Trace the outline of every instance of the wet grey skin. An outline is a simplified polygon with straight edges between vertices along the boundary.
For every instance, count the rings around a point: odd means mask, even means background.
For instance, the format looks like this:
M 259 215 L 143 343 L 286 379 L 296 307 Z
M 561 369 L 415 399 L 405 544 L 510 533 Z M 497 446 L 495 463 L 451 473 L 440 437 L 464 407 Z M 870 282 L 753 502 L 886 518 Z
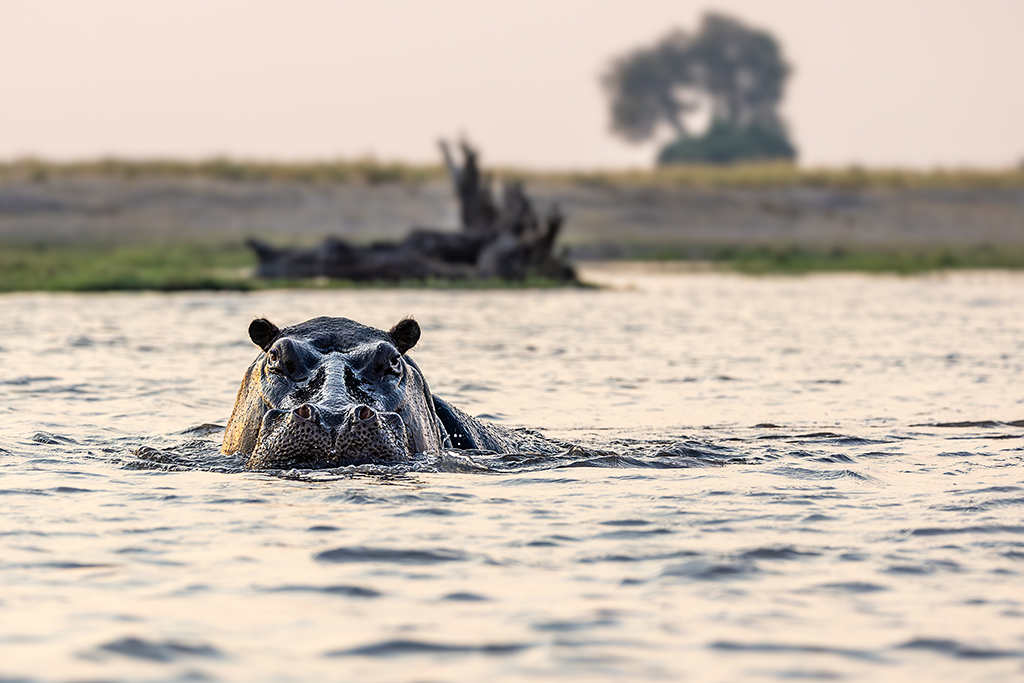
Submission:
M 262 351 L 244 375 L 220 450 L 225 454 L 243 454 L 246 469 L 329 468 L 353 464 L 403 462 L 418 454 L 453 448 L 486 450 L 503 453 L 517 450 L 513 431 L 480 422 L 433 395 L 417 364 L 405 354 L 419 341 L 421 329 L 414 319 L 404 319 L 386 332 L 343 318 L 321 317 L 281 329 L 263 317 L 255 320 L 249 326 L 249 337 Z

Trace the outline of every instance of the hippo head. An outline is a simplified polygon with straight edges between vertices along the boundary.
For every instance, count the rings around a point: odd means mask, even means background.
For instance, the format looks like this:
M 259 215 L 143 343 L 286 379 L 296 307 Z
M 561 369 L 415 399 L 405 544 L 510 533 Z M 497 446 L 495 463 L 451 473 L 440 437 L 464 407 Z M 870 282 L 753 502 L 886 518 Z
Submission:
M 221 446 L 224 454 L 247 453 L 246 467 L 252 469 L 316 468 L 406 460 L 416 453 L 439 450 L 447 444 L 447 436 L 437 416 L 429 389 L 417 365 L 404 354 L 417 343 L 421 330 L 415 320 L 405 319 L 386 332 L 343 318 L 319 317 L 281 330 L 267 319 L 256 319 L 249 325 L 249 336 L 262 351 L 244 376 Z

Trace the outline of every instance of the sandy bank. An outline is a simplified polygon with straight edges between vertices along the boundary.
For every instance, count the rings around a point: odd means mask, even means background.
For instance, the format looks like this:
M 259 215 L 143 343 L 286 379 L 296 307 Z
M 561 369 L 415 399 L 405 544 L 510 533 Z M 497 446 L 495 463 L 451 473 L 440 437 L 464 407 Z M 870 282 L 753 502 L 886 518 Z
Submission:
M 623 257 L 704 245 L 797 244 L 818 247 L 850 247 L 1024 245 L 1024 188 L 938 189 L 718 188 L 618 186 L 604 184 L 531 182 L 527 189 L 542 208 L 557 202 L 568 217 L 563 240 L 579 257 Z M 330 234 L 361 241 L 397 238 L 414 225 L 456 229 L 457 207 L 448 182 L 441 179 L 398 183 L 309 183 L 288 181 L 157 178 L 130 179 L 97 177 L 52 179 L 45 181 L 9 180 L 0 184 L 0 241 L 12 243 L 70 241 L 151 242 L 173 240 L 235 241 L 253 235 L 283 243 L 310 243 Z

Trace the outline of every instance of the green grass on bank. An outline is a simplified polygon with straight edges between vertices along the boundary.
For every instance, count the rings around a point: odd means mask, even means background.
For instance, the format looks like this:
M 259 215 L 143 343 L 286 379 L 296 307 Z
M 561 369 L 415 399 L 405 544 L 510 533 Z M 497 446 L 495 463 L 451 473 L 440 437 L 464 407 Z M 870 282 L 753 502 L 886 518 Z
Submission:
M 0 245 L 0 292 L 33 291 L 64 291 L 79 292 L 118 291 L 249 290 L 283 288 L 306 288 L 310 289 L 372 287 L 427 287 L 435 289 L 477 289 L 540 288 L 564 286 L 562 282 L 541 278 L 528 278 L 522 281 L 481 280 L 459 281 L 437 280 L 414 280 L 398 283 L 360 283 L 322 278 L 311 280 L 267 280 L 250 277 L 257 260 L 252 251 L 241 243 L 216 245 L 193 243 L 157 245 L 107 246 L 82 244 Z
M 334 280 L 261 280 L 249 276 L 256 260 L 251 251 L 242 244 L 217 245 L 182 243 L 176 244 L 110 247 L 83 245 L 0 246 L 0 292 L 30 291 L 245 290 L 280 288 L 342 288 L 387 286 L 461 289 L 528 288 L 561 286 L 558 282 L 536 279 L 521 282 L 483 281 L 412 281 L 395 284 L 356 283 Z M 802 274 L 818 272 L 854 272 L 911 274 L 950 269 L 1024 269 L 1024 247 L 1000 248 L 983 246 L 955 248 L 942 247 L 891 249 L 833 249 L 779 245 L 775 246 L 727 246 L 671 248 L 645 253 L 641 259 L 711 263 L 716 269 L 751 274 Z
M 255 256 L 242 244 L 215 245 L 187 243 L 156 245 L 107 246 L 94 244 L 0 245 L 0 291 L 89 291 L 154 290 L 169 291 L 191 289 L 223 290 L 227 289 L 242 290 L 255 288 L 247 272 L 255 263 Z
M 712 165 L 682 165 L 641 170 L 544 172 L 509 168 L 490 168 L 484 155 L 485 171 L 496 177 L 533 183 L 573 184 L 608 187 L 766 188 L 799 186 L 838 189 L 1024 189 L 1024 167 L 997 169 L 956 168 L 923 170 L 850 167 L 828 168 L 805 168 L 789 163 L 753 163 L 722 166 Z M 121 179 L 172 178 L 210 179 L 226 181 L 260 181 L 338 183 L 415 183 L 446 178 L 446 172 L 440 164 L 434 165 L 379 162 L 373 159 L 306 162 L 270 162 L 220 158 L 192 161 L 166 159 L 134 160 L 110 158 L 69 162 L 56 162 L 34 159 L 0 162 L 0 181 L 44 182 L 64 178 L 102 177 Z

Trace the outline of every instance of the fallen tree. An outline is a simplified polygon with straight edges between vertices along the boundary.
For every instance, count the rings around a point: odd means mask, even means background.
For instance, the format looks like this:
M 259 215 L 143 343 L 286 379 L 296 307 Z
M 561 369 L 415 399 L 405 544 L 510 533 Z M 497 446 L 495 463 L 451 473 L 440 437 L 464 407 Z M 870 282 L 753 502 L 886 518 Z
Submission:
M 443 140 L 440 144 L 460 205 L 461 229 L 456 232 L 423 228 L 413 229 L 401 242 L 355 245 L 331 236 L 314 248 L 302 249 L 278 248 L 253 238 L 247 242 L 259 258 L 256 276 L 274 279 L 299 279 L 322 277 L 360 281 L 394 281 L 416 279 L 493 279 L 518 280 L 542 278 L 566 282 L 576 282 L 575 272 L 564 256 L 554 254 L 555 243 L 564 219 L 556 205 L 541 219 L 521 183 L 511 183 L 505 186 L 500 206 L 496 201 L 489 180 L 480 173 L 475 150 L 464 141 L 460 146 L 464 162 L 459 166 L 447 145 Z

